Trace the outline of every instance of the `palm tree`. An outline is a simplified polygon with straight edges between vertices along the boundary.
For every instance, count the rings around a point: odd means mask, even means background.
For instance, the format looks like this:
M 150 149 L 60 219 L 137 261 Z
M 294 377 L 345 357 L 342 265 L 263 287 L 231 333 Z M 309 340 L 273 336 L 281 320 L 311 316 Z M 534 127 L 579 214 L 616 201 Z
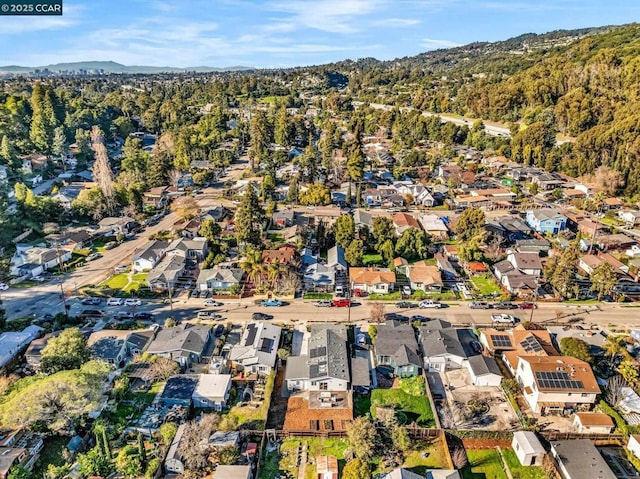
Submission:
M 282 263 L 276 260 L 268 266 L 268 277 L 271 284 L 271 289 L 276 289 L 277 283 L 280 278 L 286 273 L 288 269 L 285 264 Z
M 254 287 L 256 287 L 260 284 L 265 268 L 262 259 L 262 252 L 258 249 L 253 248 L 247 250 L 244 258 L 240 265 L 241 267 L 247 274 L 248 279 L 254 283 Z

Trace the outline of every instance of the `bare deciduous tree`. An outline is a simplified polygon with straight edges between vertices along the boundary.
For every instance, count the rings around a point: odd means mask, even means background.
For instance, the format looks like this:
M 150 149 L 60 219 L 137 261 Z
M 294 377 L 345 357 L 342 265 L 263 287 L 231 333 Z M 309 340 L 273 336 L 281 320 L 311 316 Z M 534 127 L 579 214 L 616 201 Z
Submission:
M 150 364 L 148 372 L 148 376 L 150 381 L 154 382 L 162 380 L 165 380 L 179 372 L 179 367 L 177 363 L 171 359 L 162 357 L 158 357 Z
M 468 463 L 468 458 L 465 449 L 462 447 L 457 447 L 452 451 L 451 457 L 454 467 L 459 470 L 464 468 Z
M 102 192 L 105 203 L 105 207 L 107 214 L 113 214 L 116 206 L 115 197 L 115 190 L 113 184 L 114 176 L 110 164 L 107 151 L 104 142 L 104 135 L 98 126 L 94 126 L 91 133 L 92 148 L 94 149 L 95 161 L 92 170 L 94 180 Z
M 385 311 L 385 307 L 384 303 L 376 302 L 371 305 L 370 309 L 371 321 L 373 322 L 380 323 L 384 321 Z
M 187 422 L 180 442 L 179 453 L 182 455 L 185 466 L 189 471 L 194 472 L 204 469 L 208 463 L 209 450 L 207 446 L 209 437 L 213 428 L 219 423 L 219 417 L 217 414 L 207 414 L 198 419 Z
M 178 182 L 181 177 L 181 172 L 176 169 L 173 169 L 169 171 L 168 176 L 170 182 L 172 186 L 177 187 Z
M 606 392 L 605 396 L 607 403 L 615 407 L 619 402 L 622 398 L 621 393 L 621 388 L 629 386 L 621 375 L 616 375 L 608 380 L 607 383 Z

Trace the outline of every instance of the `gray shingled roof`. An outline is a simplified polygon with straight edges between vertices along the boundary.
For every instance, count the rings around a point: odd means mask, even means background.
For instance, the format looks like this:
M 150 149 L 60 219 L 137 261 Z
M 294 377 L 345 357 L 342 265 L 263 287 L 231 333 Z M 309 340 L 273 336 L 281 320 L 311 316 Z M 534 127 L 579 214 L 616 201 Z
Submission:
M 421 367 L 422 364 L 417 353 L 418 347 L 413 328 L 410 324 L 402 323 L 396 321 L 392 321 L 377 327 L 377 333 L 375 343 L 376 355 L 394 356 L 397 367 L 398 366 L 409 364 L 413 364 Z
M 476 377 L 487 374 L 494 374 L 499 376 L 503 376 L 495 360 L 491 358 L 481 355 L 471 356 L 468 360 L 469 364 L 473 373 Z
M 182 351 L 193 352 L 197 354 L 201 354 L 205 347 L 210 333 L 210 328 L 207 326 L 193 326 L 189 328 L 185 326 L 178 326 L 176 327 L 163 329 L 159 331 L 155 339 L 150 345 L 147 351 L 152 354 L 157 353 L 165 353 L 175 351 Z
M 437 356 L 444 354 L 448 354 L 464 358 L 468 357 L 467 356 L 461 343 L 458 337 L 457 330 L 452 328 L 448 329 L 442 329 L 434 330 L 424 335 L 421 341 L 424 354 L 429 357 Z
M 350 378 L 347 345 L 347 339 L 346 330 L 343 326 L 325 325 L 312 325 L 311 335 L 308 344 L 308 358 L 310 378 L 327 377 L 335 378 L 349 382 Z
M 616 477 L 591 440 L 587 439 L 579 439 L 577 440 L 555 441 L 551 442 L 552 449 L 556 454 L 560 463 L 568 473 L 570 478 L 575 479 L 587 478 L 608 479 L 615 479 Z

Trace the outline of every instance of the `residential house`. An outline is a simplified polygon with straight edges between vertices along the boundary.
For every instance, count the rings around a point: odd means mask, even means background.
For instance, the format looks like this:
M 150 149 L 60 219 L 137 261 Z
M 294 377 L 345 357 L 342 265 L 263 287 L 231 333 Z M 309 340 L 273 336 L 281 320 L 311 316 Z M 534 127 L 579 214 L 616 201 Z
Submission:
M 406 197 L 410 196 L 413 200 L 413 204 L 428 207 L 433 207 L 435 202 L 434 198 L 428 190 L 423 185 L 417 184 L 408 184 L 405 182 L 396 182 L 393 186 L 395 187 L 398 194 Z
M 226 374 L 199 374 L 197 385 L 192 395 L 193 404 L 195 408 L 209 409 L 213 409 L 219 412 L 226 407 L 229 397 L 232 384 L 230 375 Z
M 155 332 L 152 330 L 136 330 L 138 331 L 133 331 L 125 337 L 125 346 L 127 354 L 132 357 L 138 355 L 140 355 L 147 350 L 155 336 Z
M 515 245 L 516 251 L 527 253 L 527 252 L 548 253 L 551 248 L 550 242 L 544 239 L 541 240 L 537 239 L 522 239 L 516 241 Z
M 351 380 L 348 349 L 347 344 L 347 330 L 344 325 L 324 324 L 312 324 L 308 342 L 308 349 L 305 355 L 290 357 L 287 361 L 287 367 L 285 379 L 288 391 L 347 391 L 351 386 Z
M 449 179 L 453 179 L 459 181 L 459 179 L 462 175 L 464 171 L 461 167 L 453 164 L 448 165 L 439 165 L 437 172 L 437 177 L 441 183 L 448 183 Z
M 519 270 L 520 273 L 536 277 L 540 277 L 542 273 L 542 263 L 539 254 L 535 252 L 516 252 L 512 251 L 508 253 L 507 260 L 513 265 L 514 269 Z
M 420 225 L 414 216 L 410 214 L 406 213 L 395 213 L 392 218 L 396 233 L 400 236 L 408 229 L 413 228 L 421 230 Z
M 413 472 L 408 469 L 401 468 L 397 468 L 393 470 L 380 476 L 379 475 L 379 479 L 426 479 L 421 475 Z
M 29 452 L 26 448 L 20 447 L 0 447 L 0 479 L 9 479 L 12 470 L 19 466 L 21 466 L 27 462 L 29 458 Z
M 223 206 L 217 206 L 212 209 L 208 210 L 207 212 L 202 215 L 203 221 L 209 219 L 210 219 L 216 222 L 221 222 L 227 218 L 231 216 L 231 212 Z
M 454 257 L 450 255 L 446 256 L 440 253 L 436 253 L 434 257 L 436 261 L 437 265 L 442 277 L 446 280 L 453 281 L 458 280 L 460 277 L 459 273 L 449 260 L 449 259 Z
M 277 357 L 277 350 L 279 346 L 281 333 L 281 328 L 272 324 L 264 322 L 250 322 L 243 332 L 240 343 L 233 346 L 229 351 L 228 358 L 235 369 L 243 371 L 247 374 L 257 374 L 261 376 L 267 375 L 271 372 L 275 365 Z
M 472 384 L 476 386 L 486 386 L 499 387 L 501 383 L 503 376 L 494 358 L 481 355 L 476 355 L 468 358 L 466 366 L 470 374 Z
M 188 408 L 192 405 L 192 397 L 198 383 L 197 376 L 187 375 L 177 375 L 169 378 L 165 384 L 159 399 L 160 403 L 166 406 L 176 406 Z
M 98 233 L 104 236 L 116 236 L 119 234 L 127 234 L 136 226 L 136 222 L 133 218 L 127 217 L 105 217 L 98 224 Z
M 626 223 L 627 225 L 634 226 L 640 223 L 640 211 L 636 210 L 619 210 L 618 213 L 618 218 Z
M 93 334 L 88 338 L 87 343 L 92 358 L 101 361 L 119 368 L 124 366 L 124 362 L 127 356 L 126 342 L 124 338 L 113 335 L 104 335 L 111 332 L 103 330 Z
M 557 464 L 560 474 L 563 479 L 582 479 L 586 478 L 603 479 L 616 479 L 616 475 L 612 471 L 600 453 L 591 440 L 587 439 L 574 439 L 576 440 L 555 441 L 551 441 L 551 454 Z
M 184 255 L 177 252 L 172 252 L 172 254 L 166 254 L 164 258 L 149 272 L 146 278 L 146 282 L 152 289 L 161 291 L 174 288 L 179 278 L 184 274 L 186 267 L 186 259 Z
M 42 357 L 41 356 L 41 352 L 51 338 L 57 336 L 60 332 L 53 333 L 47 334 L 41 338 L 33 339 L 30 343 L 24 354 L 25 360 L 35 371 L 39 371 Z M 0 345 L 2 340 L 2 336 L 0 336 Z
M 76 250 L 86 248 L 90 245 L 92 237 L 86 230 L 79 230 L 66 233 L 59 236 L 53 241 L 49 243 L 49 247 L 54 247 L 59 246 L 64 249 L 72 252 Z
M 609 210 L 617 210 L 623 207 L 624 206 L 624 202 L 618 198 L 612 197 L 608 197 L 610 198 L 605 198 L 602 205 L 602 209 L 606 211 Z
M 393 259 L 394 272 L 395 271 L 400 274 L 407 275 L 407 273 L 409 265 L 408 261 L 404 258 L 401 257 L 397 257 Z
M 338 461 L 336 456 L 328 455 L 320 455 L 316 457 L 316 479 L 338 479 L 339 476 Z
M 373 268 L 357 267 L 353 267 L 349 269 L 349 275 L 352 291 L 358 290 L 371 294 L 373 293 L 386 294 L 394 290 L 396 279 L 396 274 L 388 269 Z
M 179 425 L 164 461 L 164 471 L 168 474 L 184 474 L 185 468 L 183 461 L 184 459 L 180 451 L 180 443 L 184 434 L 184 431 L 186 427 L 186 422 Z
M 441 292 L 443 285 L 442 276 L 437 266 L 427 265 L 423 260 L 406 268 L 406 275 L 409 281 L 412 290 L 419 290 L 430 293 L 437 293 Z
M 599 235 L 595 240 L 599 249 L 603 251 L 622 251 L 627 249 L 631 247 L 637 243 L 636 240 L 624 234 L 618 233 L 616 234 Z
M 203 261 L 208 252 L 208 242 L 206 238 L 202 237 L 194 237 L 192 238 L 180 238 L 172 241 L 167 247 L 166 252 L 168 255 L 175 254 L 180 254 L 186 258 L 198 262 Z
M 156 209 L 160 209 L 166 207 L 169 203 L 169 187 L 166 186 L 152 187 L 143 194 L 143 206 L 146 208 Z
M 182 367 L 187 367 L 192 363 L 201 361 L 207 345 L 211 337 L 211 328 L 208 326 L 192 326 L 185 324 L 170 328 L 166 328 L 159 331 L 154 339 L 147 349 L 147 353 L 154 354 L 172 359 L 178 362 Z
M 78 197 L 80 193 L 85 187 L 82 183 L 79 185 L 72 185 L 66 186 L 62 188 L 55 194 L 51 196 L 51 199 L 58 201 L 61 205 L 61 206 L 67 210 L 71 209 L 72 204 Z
M 426 479 L 461 479 L 459 471 L 450 469 L 427 469 L 426 472 Z
M 524 466 L 541 466 L 546 452 L 535 432 L 529 431 L 517 431 L 513 433 L 512 448 L 521 464 Z
M 410 324 L 402 323 L 396 321 L 392 321 L 385 324 L 377 326 L 377 332 L 375 344 L 375 348 L 376 362 L 378 366 L 387 366 L 391 368 L 396 376 L 403 377 L 415 376 L 419 374 L 422 367 L 422 362 L 418 353 L 418 345 L 413 328 Z
M 510 293 L 523 299 L 532 298 L 536 296 L 539 286 L 537 278 L 533 276 L 519 273 L 515 273 L 513 274 L 509 274 L 504 276 L 501 282 L 505 289 Z
M 0 370 L 3 369 L 12 364 L 31 342 L 40 336 L 45 330 L 37 326 L 33 325 L 27 327 L 20 332 L 12 332 L 12 331 L 0 333 Z
M 0 430 L 0 477 L 6 478 L 11 472 L 12 467 L 19 465 L 31 472 L 39 457 L 44 445 L 44 439 L 42 435 L 29 432 L 23 429 L 16 430 Z
M 568 409 L 582 411 L 590 409 L 601 392 L 596 379 L 588 363 L 569 356 L 520 356 L 516 372 L 516 378 L 523 387 L 524 398 L 534 412 L 543 414 L 557 412 L 562 412 Z
M 603 413 L 579 412 L 574 415 L 573 425 L 579 433 L 600 434 L 611 434 L 615 428 L 615 424 L 609 415 Z
M 323 263 L 318 262 L 308 265 L 303 274 L 303 288 L 307 291 L 333 291 L 336 283 L 336 271 L 334 268 L 330 267 Z
M 226 268 L 214 267 L 207 269 L 202 269 L 199 274 L 196 283 L 197 289 L 203 291 L 227 291 L 236 289 L 239 291 L 241 286 L 242 280 L 245 272 L 240 268 Z
M 250 465 L 218 465 L 215 470 L 213 474 L 213 479 L 252 479 L 253 477 L 252 469 Z
M 434 214 L 420 214 L 419 221 L 423 230 L 431 237 L 434 242 L 445 241 L 449 239 L 449 231 L 442 217 Z
M 556 235 L 567 228 L 567 217 L 556 210 L 546 208 L 548 209 L 542 209 L 530 210 L 526 212 L 526 223 L 537 232 L 544 235 L 545 234 Z
M 21 276 L 36 277 L 48 270 L 62 265 L 71 259 L 71 251 L 61 248 L 49 248 L 38 246 L 33 247 L 28 245 L 16 245 L 16 251 L 11 260 L 11 274 L 15 276 Z
M 605 233 L 609 231 L 609 227 L 602 223 L 594 221 L 587 219 L 581 219 L 577 224 L 577 230 L 586 236 L 593 237 L 599 234 Z
M 291 226 L 294 224 L 294 210 L 285 209 L 285 210 L 278 211 L 273 213 L 272 223 L 279 228 L 283 228 Z
M 346 275 L 348 266 L 345 257 L 345 251 L 341 246 L 336 245 L 327 251 L 327 260 L 326 265 L 331 268 L 333 268 L 337 275 Z
M 263 264 L 267 265 L 277 263 L 284 265 L 289 266 L 295 265 L 297 252 L 295 247 L 290 245 L 284 245 L 274 250 L 262 250 L 262 258 Z
M 367 227 L 371 232 L 373 225 L 373 218 L 371 214 L 361 209 L 356 209 L 353 214 L 355 226 L 358 230 L 364 228 L 362 227 Z
M 563 186 L 564 182 L 559 176 L 553 173 L 542 173 L 536 175 L 532 178 L 532 182 L 537 185 L 541 191 L 550 191 L 554 190 Z
M 143 247 L 134 251 L 132 258 L 132 271 L 137 272 L 150 271 L 159 263 L 164 256 L 167 248 L 169 245 L 169 241 L 161 240 L 151 240 Z
M 433 371 L 444 372 L 453 369 L 458 369 L 463 366 L 468 357 L 458 335 L 459 330 L 452 328 L 435 328 L 430 324 L 418 327 L 418 333 L 421 347 L 424 359 L 424 368 L 429 371 Z
M 506 331 L 489 328 L 483 330 L 480 334 L 480 342 L 490 353 L 500 356 L 507 367 L 514 376 L 520 356 L 559 356 L 560 354 L 555 348 L 552 341 L 550 333 L 544 330 L 528 330 L 521 325 L 519 325 L 514 328 Z

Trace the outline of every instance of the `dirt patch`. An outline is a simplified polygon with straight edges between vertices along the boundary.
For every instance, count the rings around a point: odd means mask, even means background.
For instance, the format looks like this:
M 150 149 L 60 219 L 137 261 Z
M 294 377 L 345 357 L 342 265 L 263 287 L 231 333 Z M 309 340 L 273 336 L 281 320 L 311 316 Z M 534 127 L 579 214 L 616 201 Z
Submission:
M 476 438 L 466 438 L 461 440 L 465 449 L 473 449 L 477 450 L 482 449 L 489 449 L 493 448 L 498 447 L 505 449 L 511 449 L 511 441 L 506 440 L 483 438 L 482 439 Z
M 266 428 L 282 429 L 285 419 L 288 403 L 288 396 L 284 398 L 282 393 L 285 375 L 285 369 L 283 366 L 279 366 L 276 373 L 269 411 L 266 424 Z
M 347 424 L 353 420 L 353 413 L 350 399 L 344 408 L 309 408 L 309 403 L 307 399 L 304 395 L 300 395 L 289 398 L 283 429 L 289 431 L 307 431 L 309 430 L 331 432 L 329 431 L 341 431 L 346 430 Z

